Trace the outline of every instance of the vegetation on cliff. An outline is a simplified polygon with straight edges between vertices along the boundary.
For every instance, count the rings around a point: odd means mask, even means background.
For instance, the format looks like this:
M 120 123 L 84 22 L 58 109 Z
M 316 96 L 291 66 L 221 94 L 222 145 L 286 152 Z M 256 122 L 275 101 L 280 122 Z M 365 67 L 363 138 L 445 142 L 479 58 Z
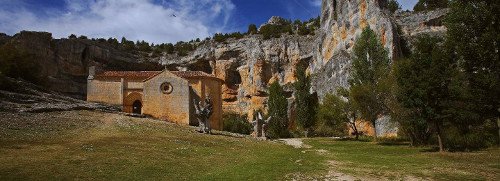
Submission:
M 415 5 L 413 10 L 416 11 L 425 11 L 432 10 L 440 8 L 447 8 L 449 3 L 449 0 L 419 0 L 416 5 Z

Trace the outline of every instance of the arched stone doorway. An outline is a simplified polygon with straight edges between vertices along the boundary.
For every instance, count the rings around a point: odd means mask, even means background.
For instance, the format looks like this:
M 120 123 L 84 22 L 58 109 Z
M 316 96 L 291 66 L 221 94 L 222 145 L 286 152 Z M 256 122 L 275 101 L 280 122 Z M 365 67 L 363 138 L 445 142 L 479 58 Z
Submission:
M 123 103 L 123 111 L 127 113 L 143 114 L 142 113 L 142 109 L 143 105 L 142 98 L 142 93 L 138 92 L 129 92 L 125 97 Z
M 137 114 L 142 114 L 142 105 L 141 101 L 137 100 L 133 102 L 132 107 L 132 113 Z

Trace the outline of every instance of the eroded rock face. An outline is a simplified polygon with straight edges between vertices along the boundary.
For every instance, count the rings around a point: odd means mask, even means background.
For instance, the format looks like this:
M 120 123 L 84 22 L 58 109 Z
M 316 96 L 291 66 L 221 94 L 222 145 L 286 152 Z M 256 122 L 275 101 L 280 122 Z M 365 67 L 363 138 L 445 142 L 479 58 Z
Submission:
M 37 60 L 33 60 L 40 65 L 41 72 L 40 77 L 46 77 L 46 84 L 50 90 L 59 92 L 83 99 L 86 93 L 86 79 L 89 66 L 95 65 L 104 67 L 111 62 L 137 62 L 138 56 L 118 50 L 105 43 L 99 43 L 90 40 L 76 39 L 53 39 L 51 33 L 22 31 L 6 41 L 6 44 L 10 44 L 30 54 L 34 54 Z
M 0 34 L 0 43 L 5 42 L 27 49 L 41 58 L 37 60 L 41 63 L 44 76 L 48 76 L 50 89 L 60 92 L 85 96 L 87 71 L 88 67 L 92 65 L 100 66 L 104 68 L 112 62 L 160 62 L 170 70 L 183 70 L 202 71 L 213 74 L 225 81 L 222 90 L 223 106 L 224 110 L 245 114 L 252 120 L 253 112 L 260 109 L 265 111 L 268 98 L 268 86 L 272 83 L 277 81 L 284 86 L 291 106 L 293 102 L 293 89 L 291 85 L 295 80 L 295 68 L 300 63 L 310 64 L 307 72 L 313 75 L 311 92 L 316 92 L 320 100 L 328 93 L 335 93 L 339 87 L 348 87 L 351 63 L 351 54 L 354 43 L 366 26 L 375 31 L 384 47 L 389 51 L 392 58 L 397 58 L 401 54 L 400 39 L 410 39 L 416 35 L 424 33 L 431 34 L 442 34 L 446 31 L 441 22 L 448 10 L 441 10 L 417 13 L 407 12 L 400 12 L 393 16 L 385 8 L 386 0 L 323 0 L 321 19 L 321 28 L 312 36 L 284 35 L 280 38 L 264 40 L 261 35 L 248 35 L 241 39 L 230 39 L 225 42 L 205 41 L 199 44 L 197 49 L 183 57 L 172 54 L 152 58 L 139 53 L 127 52 L 105 43 L 99 43 L 95 41 L 75 39 L 64 39 L 54 40 L 49 33 L 22 32 L 12 37 Z M 274 17 L 267 23 L 271 24 L 280 22 L 280 18 Z M 402 37 L 397 34 L 397 25 L 402 31 Z
M 392 16 L 385 6 L 388 1 L 382 0 L 323 0 L 321 20 L 321 29 L 319 30 L 316 42 L 318 47 L 315 51 L 315 55 L 313 60 L 310 64 L 310 70 L 314 75 L 312 83 L 314 89 L 322 100 L 326 93 L 335 93 L 338 87 L 348 88 L 348 80 L 350 73 L 352 50 L 355 42 L 362 32 L 365 27 L 370 27 L 378 35 L 381 42 L 388 51 L 390 56 L 394 60 L 403 55 L 405 47 L 411 48 L 411 42 L 417 36 L 423 34 L 429 34 L 435 36 L 444 36 L 446 30 L 442 22 L 449 10 L 445 9 L 432 11 L 420 12 L 399 12 Z
M 284 35 L 280 38 L 264 40 L 260 35 L 252 35 L 238 40 L 230 39 L 223 43 L 217 43 L 213 41 L 207 42 L 199 46 L 192 54 L 185 57 L 164 58 L 162 63 L 170 65 L 175 64 L 177 69 L 181 70 L 186 69 L 192 70 L 194 64 L 205 66 L 197 66 L 198 70 L 209 71 L 225 81 L 223 88 L 223 103 L 224 110 L 247 114 L 252 117 L 255 110 L 266 110 L 266 105 L 268 97 L 268 88 L 270 84 L 276 81 L 283 85 L 292 84 L 295 80 L 295 66 L 301 62 L 309 62 L 313 57 L 313 50 L 316 37 L 309 36 Z
M 399 41 L 395 25 L 389 12 L 386 8 L 387 0 L 323 0 L 322 4 L 321 25 L 316 42 L 318 47 L 315 51 L 315 58 L 310 64 L 310 69 L 314 76 L 312 81 L 313 89 L 317 92 L 321 101 L 326 93 L 335 93 L 339 87 L 348 87 L 348 81 L 351 64 L 351 55 L 354 44 L 357 39 L 361 34 L 364 28 L 369 27 L 378 35 L 382 45 L 388 50 L 390 58 L 396 58 L 400 54 L 398 42 Z

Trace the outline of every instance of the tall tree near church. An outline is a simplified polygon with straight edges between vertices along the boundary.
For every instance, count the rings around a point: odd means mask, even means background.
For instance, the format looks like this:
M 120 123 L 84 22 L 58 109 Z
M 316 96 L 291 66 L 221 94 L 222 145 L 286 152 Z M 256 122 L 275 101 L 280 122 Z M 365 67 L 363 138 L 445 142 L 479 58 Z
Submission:
M 286 98 L 283 93 L 284 93 L 283 89 L 280 84 L 276 81 L 270 85 L 269 91 L 268 110 L 268 116 L 272 117 L 269 123 L 268 132 L 269 137 L 274 138 L 278 138 L 289 137 L 289 133 L 288 128 L 289 124 L 288 117 L 288 102 Z
M 500 1 L 496 0 L 477 0 L 473 1 L 459 0 L 453 0 L 449 2 L 451 9 L 445 20 L 445 25 L 448 29 L 447 34 L 447 43 L 454 53 L 454 57 L 458 62 L 460 68 L 465 76 L 465 82 L 463 88 L 467 91 L 470 96 L 466 103 L 472 105 L 472 111 L 481 118 L 478 119 L 470 119 L 462 128 L 464 132 L 468 132 L 470 125 L 476 125 L 487 120 L 497 120 L 500 128 Z
M 313 96 L 310 92 L 311 86 L 310 77 L 306 75 L 306 65 L 299 65 L 296 70 L 296 76 L 297 80 L 294 84 L 295 91 L 294 93 L 296 108 L 296 120 L 300 128 L 307 132 L 313 127 L 315 123 L 316 111 L 316 106 L 315 101 Z
M 387 78 L 390 72 L 390 60 L 388 56 L 388 51 L 383 46 L 374 31 L 368 27 L 363 30 L 361 35 L 356 42 L 353 49 L 352 75 L 349 81 L 351 87 L 350 90 L 350 96 L 353 102 L 354 107 L 361 113 L 361 118 L 370 122 L 375 129 L 375 138 L 376 136 L 376 119 L 387 112 L 387 108 L 385 105 L 385 101 L 390 91 L 390 86 L 388 85 Z
M 396 63 L 396 67 L 394 72 L 397 86 L 397 90 L 395 94 L 396 99 L 407 113 L 401 125 L 406 126 L 411 125 L 410 131 L 419 131 L 422 122 L 426 122 L 433 129 L 437 136 L 440 151 L 444 152 L 443 135 L 444 125 L 449 121 L 448 108 L 452 98 L 450 88 L 453 78 L 456 73 L 453 60 L 446 56 L 446 50 L 443 44 L 443 39 L 432 37 L 428 35 L 423 35 L 418 37 L 414 44 L 414 51 L 409 59 L 400 60 Z

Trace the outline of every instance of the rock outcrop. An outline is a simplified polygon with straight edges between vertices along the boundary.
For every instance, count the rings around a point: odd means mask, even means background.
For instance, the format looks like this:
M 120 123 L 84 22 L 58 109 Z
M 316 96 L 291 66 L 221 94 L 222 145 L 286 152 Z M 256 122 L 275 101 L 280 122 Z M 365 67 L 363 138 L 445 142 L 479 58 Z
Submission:
M 164 60 L 164 64 L 170 65 L 175 64 L 177 69 L 181 70 L 190 69 L 195 69 L 213 73 L 219 78 L 225 81 L 223 88 L 224 110 L 242 113 L 247 113 L 252 117 L 254 110 L 265 110 L 268 94 L 268 86 L 273 82 L 277 81 L 283 85 L 292 84 L 295 80 L 295 66 L 301 62 L 310 62 L 313 58 L 312 52 L 314 47 L 315 37 L 311 36 L 284 35 L 280 38 L 264 40 L 260 35 L 252 35 L 238 40 L 230 39 L 224 43 L 217 43 L 213 41 L 203 44 L 189 56 L 184 57 L 179 60 L 173 59 Z
M 35 61 L 39 65 L 41 70 L 40 77 L 46 78 L 46 85 L 49 90 L 57 91 L 66 94 L 83 99 L 86 93 L 86 79 L 89 66 L 96 65 L 104 68 L 111 64 L 119 64 L 124 67 L 128 64 L 138 64 L 139 56 L 134 54 L 125 52 L 115 48 L 105 42 L 100 42 L 83 39 L 53 39 L 51 33 L 43 32 L 35 32 L 23 31 L 11 37 L 0 36 L 0 40 L 21 50 L 36 57 Z
M 417 13 L 409 12 L 399 12 L 392 16 L 386 8 L 386 0 L 323 0 L 321 16 L 321 28 L 313 35 L 302 36 L 285 34 L 280 38 L 263 39 L 261 35 L 247 35 L 240 39 L 229 39 L 224 42 L 217 42 L 213 40 L 204 41 L 197 43 L 197 48 L 186 56 L 180 56 L 173 54 L 165 54 L 154 58 L 143 52 L 129 52 L 105 42 L 80 39 L 52 39 L 51 33 L 27 32 L 22 32 L 11 37 L 0 33 L 0 44 L 10 44 L 27 50 L 41 58 L 35 60 L 40 63 L 43 76 L 48 77 L 49 89 L 81 97 L 85 96 L 87 71 L 88 67 L 93 65 L 108 69 L 116 69 L 116 65 L 140 65 L 145 62 L 159 62 L 171 70 L 183 70 L 202 71 L 213 74 L 225 81 L 223 89 L 223 110 L 247 114 L 252 117 L 254 110 L 265 110 L 268 97 L 268 87 L 271 83 L 276 81 L 284 85 L 289 102 L 293 104 L 293 90 L 291 85 L 295 80 L 295 68 L 300 63 L 309 64 L 308 71 L 313 77 L 312 82 L 312 91 L 316 92 L 320 100 L 328 93 L 335 93 L 338 87 L 348 87 L 351 63 L 351 54 L 354 43 L 365 27 L 369 27 L 375 31 L 384 47 L 390 52 L 390 56 L 394 59 L 402 55 L 401 42 L 421 33 L 443 35 L 446 30 L 442 24 L 442 20 L 448 10 L 440 10 Z M 267 24 L 279 24 L 284 19 L 277 17 L 272 17 Z M 140 66 L 123 66 L 120 68 L 133 70 L 129 68 L 144 69 Z
M 348 87 L 348 79 L 350 74 L 351 60 L 350 56 L 355 42 L 362 32 L 364 28 L 369 27 L 378 35 L 382 45 L 389 51 L 389 55 L 392 59 L 398 57 L 400 53 L 398 43 L 399 39 L 396 30 L 396 26 L 386 7 L 387 1 L 383 0 L 322 0 L 321 28 L 318 34 L 317 40 L 318 48 L 315 52 L 316 55 L 314 61 L 310 65 L 311 72 L 315 75 L 313 78 L 313 89 L 317 91 L 320 99 L 322 99 L 326 93 L 334 93 L 338 87 Z
M 97 110 L 109 112 L 117 112 L 121 110 L 120 107 L 116 107 L 95 103 L 91 103 L 63 95 L 58 92 L 47 90 L 45 88 L 20 80 L 9 78 L 5 78 L 4 80 L 6 84 L 10 85 L 10 90 L 0 90 L 0 112 L 13 112 L 17 113 L 28 112 L 46 112 L 59 111 L 82 110 Z

